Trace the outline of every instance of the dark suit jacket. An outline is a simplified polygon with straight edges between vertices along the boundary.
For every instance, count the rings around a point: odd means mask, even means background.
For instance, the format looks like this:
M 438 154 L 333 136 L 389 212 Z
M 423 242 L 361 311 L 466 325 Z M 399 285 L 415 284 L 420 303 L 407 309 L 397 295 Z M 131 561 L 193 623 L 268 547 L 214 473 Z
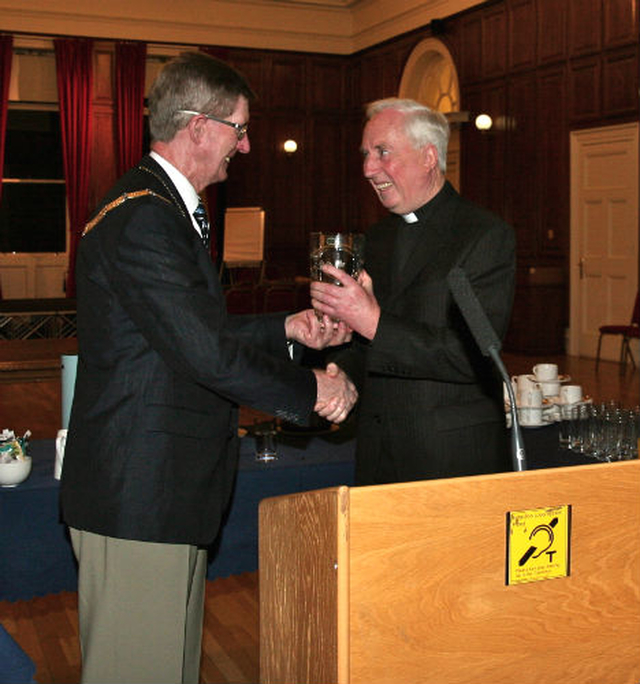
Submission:
M 449 292 L 446 278 L 452 267 L 462 267 L 499 337 L 506 332 L 514 293 L 515 247 L 513 231 L 500 219 L 465 200 L 447 183 L 435 198 L 416 212 L 419 223 L 408 227 L 401 216 L 391 215 L 366 232 L 365 267 L 373 280 L 374 291 L 382 310 L 376 337 L 370 342 L 359 340 L 338 361 L 354 379 L 362 392 L 359 410 L 356 479 L 359 484 L 423 479 L 506 470 L 511 468 L 505 435 L 502 385 L 489 360 L 480 353 Z M 396 236 L 415 230 L 415 235 L 405 264 L 397 264 Z
M 317 386 L 312 372 L 292 363 L 287 355 L 283 316 L 228 317 L 217 272 L 167 174 L 148 156 L 116 184 L 103 201 L 103 207 L 124 193 L 150 188 L 155 194 L 127 200 L 111 210 L 81 239 L 76 266 L 78 311 L 79 362 L 61 485 L 63 519 L 71 526 L 109 536 L 149 541 L 206 545 L 214 539 L 232 487 L 237 457 L 237 405 L 249 405 L 294 422 L 304 422 L 313 410 Z

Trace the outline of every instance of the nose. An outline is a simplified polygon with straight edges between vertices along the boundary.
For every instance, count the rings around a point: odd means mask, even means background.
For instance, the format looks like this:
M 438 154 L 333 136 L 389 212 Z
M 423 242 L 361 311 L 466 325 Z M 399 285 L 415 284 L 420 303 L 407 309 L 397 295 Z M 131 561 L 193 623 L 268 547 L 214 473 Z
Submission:
M 238 141 L 237 149 L 239 153 L 245 154 L 249 153 L 251 145 L 250 144 L 248 131 L 242 139 Z
M 373 155 L 366 155 L 363 160 L 363 173 L 366 179 L 371 178 L 375 174 L 377 167 L 376 161 Z

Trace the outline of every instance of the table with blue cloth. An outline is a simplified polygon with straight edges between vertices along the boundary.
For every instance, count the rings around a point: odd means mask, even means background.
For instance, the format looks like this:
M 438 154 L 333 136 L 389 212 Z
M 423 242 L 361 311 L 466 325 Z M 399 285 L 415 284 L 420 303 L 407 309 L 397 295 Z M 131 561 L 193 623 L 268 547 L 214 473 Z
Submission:
M 268 463 L 255 463 L 253 449 L 254 442 L 251 436 L 242 438 L 238 476 L 230 507 L 215 547 L 211 549 L 208 579 L 257 570 L 258 561 L 258 503 L 264 498 L 340 485 L 352 486 L 354 475 L 354 450 L 353 425 L 323 434 L 288 433 L 278 432 L 278 459 Z M 30 452 L 33 459 L 32 473 L 25 482 L 13 488 L 0 489 L 0 513 L 2 520 L 0 527 L 0 600 L 20 600 L 77 588 L 77 570 L 66 527 L 59 521 L 58 498 L 59 483 L 53 477 L 55 448 L 53 440 L 32 441 Z M 558 448 L 558 425 L 523 429 L 529 469 L 591 463 L 591 459 Z
M 283 430 L 277 434 L 278 459 L 265 463 L 256 462 L 254 456 L 254 440 L 250 435 L 241 439 L 239 470 L 233 495 L 220 536 L 211 550 L 208 579 L 257 570 L 258 560 L 258 503 L 263 498 L 340 485 L 352 485 L 354 474 L 354 449 L 353 430 L 347 428 L 317 433 Z M 33 464 L 31 474 L 26 481 L 12 488 L 0 488 L 0 578 L 0 600 L 20 600 L 77 588 L 77 569 L 66 526 L 60 522 L 58 495 L 60 482 L 54 479 L 55 440 L 33 440 L 29 449 Z

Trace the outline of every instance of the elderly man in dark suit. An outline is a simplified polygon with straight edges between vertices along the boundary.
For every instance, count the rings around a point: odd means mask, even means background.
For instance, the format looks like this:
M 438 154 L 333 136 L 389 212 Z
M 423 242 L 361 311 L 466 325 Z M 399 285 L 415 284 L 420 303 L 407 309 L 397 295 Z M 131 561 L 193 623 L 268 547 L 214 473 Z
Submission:
M 449 126 L 444 116 L 412 100 L 386 99 L 370 104 L 367 111 L 368 120 L 363 133 L 364 174 L 390 215 L 366 232 L 365 269 L 358 282 L 328 265 L 324 269 L 344 286 L 312 282 L 311 291 L 314 308 L 347 323 L 358 335 L 351 349 L 337 360 L 340 366 L 355 380 L 361 394 L 357 432 L 356 478 L 359 485 L 477 474 L 510 469 L 501 382 L 488 361 L 480 353 L 448 290 L 447 275 L 455 266 L 464 269 L 498 336 L 506 332 L 514 292 L 515 250 L 513 231 L 499 218 L 461 198 L 445 178 Z
M 315 348 L 342 343 L 351 335 L 344 325 L 337 327 L 318 321 L 311 310 L 288 316 L 234 317 L 227 315 L 224 296 L 206 244 L 207 231 L 197 194 L 208 184 L 224 180 L 235 153 L 249 153 L 248 120 L 252 91 L 242 76 L 225 64 L 200 53 L 186 53 L 164 67 L 149 95 L 152 152 L 110 190 L 81 239 L 77 263 L 79 362 L 61 486 L 62 509 L 79 563 L 79 614 L 83 667 L 82 682 L 198 682 L 206 571 L 206 546 L 213 542 L 232 488 L 238 453 L 237 405 L 248 405 L 295 422 L 305 422 L 313 411 L 334 422 L 343 421 L 357 397 L 354 387 L 337 367 L 311 371 L 291 362 L 287 343 L 304 343 Z

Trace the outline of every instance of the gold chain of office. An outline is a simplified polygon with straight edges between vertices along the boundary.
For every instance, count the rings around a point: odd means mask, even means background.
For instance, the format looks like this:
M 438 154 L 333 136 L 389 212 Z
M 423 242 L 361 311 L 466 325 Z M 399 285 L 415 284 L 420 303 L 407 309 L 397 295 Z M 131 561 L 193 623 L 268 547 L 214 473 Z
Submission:
M 124 193 L 114 200 L 103 207 L 97 215 L 88 223 L 86 225 L 82 233 L 82 237 L 90 231 L 111 211 L 129 200 L 145 196 L 152 196 L 162 200 L 170 204 L 172 204 L 171 200 L 149 189 L 145 189 L 137 191 Z

